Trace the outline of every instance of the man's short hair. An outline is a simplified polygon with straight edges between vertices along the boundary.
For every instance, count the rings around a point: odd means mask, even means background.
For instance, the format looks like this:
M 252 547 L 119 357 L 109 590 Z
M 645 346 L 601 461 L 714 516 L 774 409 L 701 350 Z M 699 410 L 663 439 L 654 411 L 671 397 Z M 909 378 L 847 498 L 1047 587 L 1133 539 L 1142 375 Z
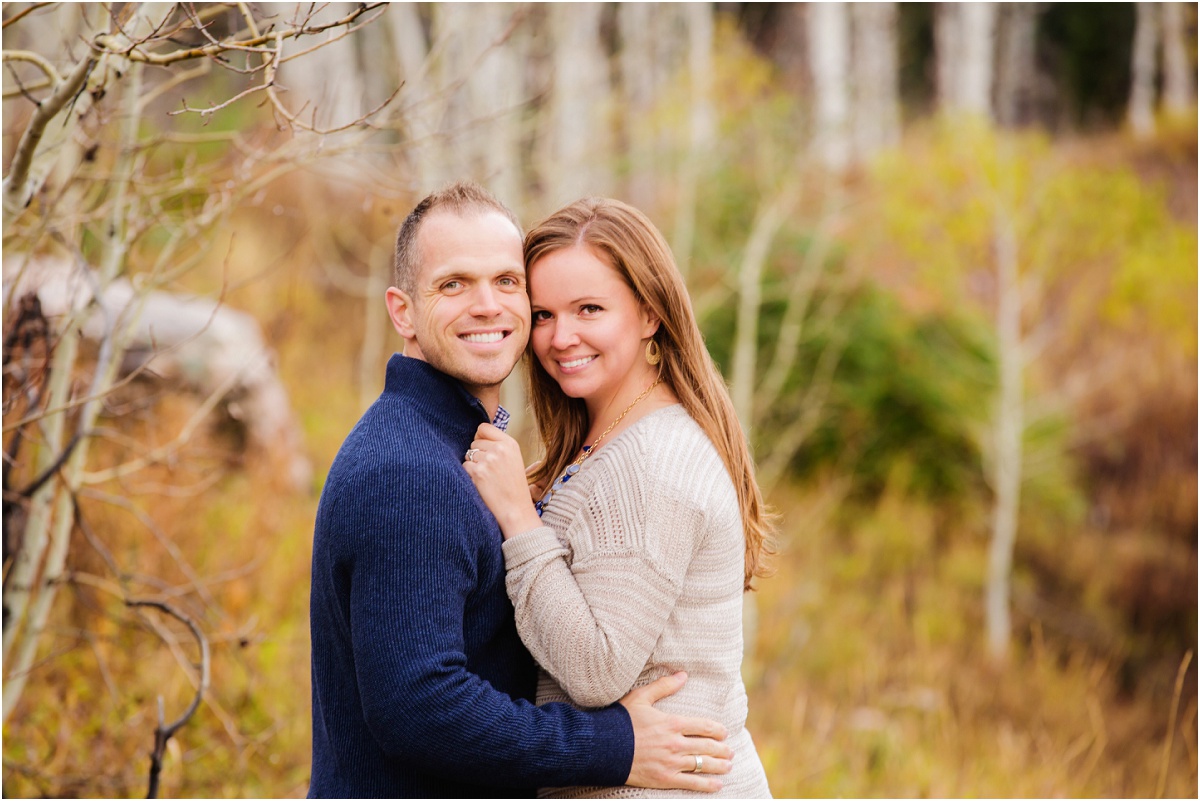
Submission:
M 417 204 L 400 227 L 396 240 L 393 269 L 393 285 L 411 295 L 416 289 L 415 285 L 420 266 L 421 254 L 418 245 L 418 236 L 421 225 L 432 211 L 443 209 L 462 216 L 470 212 L 496 211 L 512 222 L 519 236 L 523 239 L 523 230 L 515 214 L 483 187 L 473 181 L 458 181 L 430 194 Z

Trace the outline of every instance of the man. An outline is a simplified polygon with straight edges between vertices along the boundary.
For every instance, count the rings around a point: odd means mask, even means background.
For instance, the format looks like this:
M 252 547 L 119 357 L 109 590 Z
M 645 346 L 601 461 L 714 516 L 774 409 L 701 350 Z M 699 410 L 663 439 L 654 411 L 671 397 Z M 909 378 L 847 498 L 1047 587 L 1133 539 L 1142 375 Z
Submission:
M 682 686 L 683 675 L 664 678 L 603 709 L 583 713 L 564 704 L 533 705 L 537 668 L 519 640 L 505 588 L 501 533 L 460 463 L 479 423 L 491 421 L 502 427 L 508 416 L 499 405 L 499 387 L 524 351 L 530 325 L 520 228 L 510 211 L 475 184 L 456 184 L 421 201 L 402 225 L 396 245 L 395 284 L 385 295 L 390 316 L 406 348 L 388 362 L 385 390 L 347 437 L 327 477 L 315 524 L 311 605 L 313 704 L 313 760 L 310 796 L 485 797 L 530 795 L 537 786 L 636 784 L 645 787 L 715 791 L 732 755 L 719 724 L 665 715 L 651 705 Z

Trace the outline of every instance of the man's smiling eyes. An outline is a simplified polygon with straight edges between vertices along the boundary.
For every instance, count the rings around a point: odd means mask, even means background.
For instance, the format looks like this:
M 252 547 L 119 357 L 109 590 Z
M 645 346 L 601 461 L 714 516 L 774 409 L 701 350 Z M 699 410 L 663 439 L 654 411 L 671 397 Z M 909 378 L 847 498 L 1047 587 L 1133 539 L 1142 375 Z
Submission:
M 456 278 L 447 280 L 439 285 L 439 290 L 446 292 L 455 292 L 460 291 L 466 287 L 467 281 Z M 502 288 L 511 289 L 522 289 L 523 285 L 520 279 L 515 276 L 507 275 L 496 279 L 496 284 Z

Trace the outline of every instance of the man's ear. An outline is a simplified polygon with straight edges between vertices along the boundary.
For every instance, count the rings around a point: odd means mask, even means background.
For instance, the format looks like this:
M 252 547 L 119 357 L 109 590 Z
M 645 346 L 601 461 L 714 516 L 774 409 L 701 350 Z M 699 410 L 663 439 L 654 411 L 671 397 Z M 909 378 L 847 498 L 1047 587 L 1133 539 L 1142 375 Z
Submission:
M 395 287 L 390 287 L 386 290 L 385 299 L 389 316 L 396 331 L 407 341 L 415 338 L 415 328 L 412 320 L 413 306 L 411 298 L 403 291 Z

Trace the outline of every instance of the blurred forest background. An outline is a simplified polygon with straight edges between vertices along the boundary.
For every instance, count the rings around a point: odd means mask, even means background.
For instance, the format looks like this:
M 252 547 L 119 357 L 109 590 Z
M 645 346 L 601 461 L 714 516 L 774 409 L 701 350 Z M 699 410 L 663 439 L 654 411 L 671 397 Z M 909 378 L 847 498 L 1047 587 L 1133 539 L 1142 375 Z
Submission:
M 380 389 L 386 358 L 398 345 L 383 308 L 394 232 L 415 201 L 447 180 L 472 176 L 532 222 L 582 194 L 612 194 L 644 208 L 672 242 L 713 355 L 725 372 L 782 529 L 775 577 L 759 583 L 747 652 L 750 722 L 776 796 L 1197 796 L 1197 6 L 1183 3 L 73 4 L 4 3 L 3 795 L 22 796 L 300 796 L 308 789 L 310 718 L 307 600 L 312 522 L 323 477 L 343 437 Z M 505 386 L 517 433 L 532 448 L 522 386 Z

